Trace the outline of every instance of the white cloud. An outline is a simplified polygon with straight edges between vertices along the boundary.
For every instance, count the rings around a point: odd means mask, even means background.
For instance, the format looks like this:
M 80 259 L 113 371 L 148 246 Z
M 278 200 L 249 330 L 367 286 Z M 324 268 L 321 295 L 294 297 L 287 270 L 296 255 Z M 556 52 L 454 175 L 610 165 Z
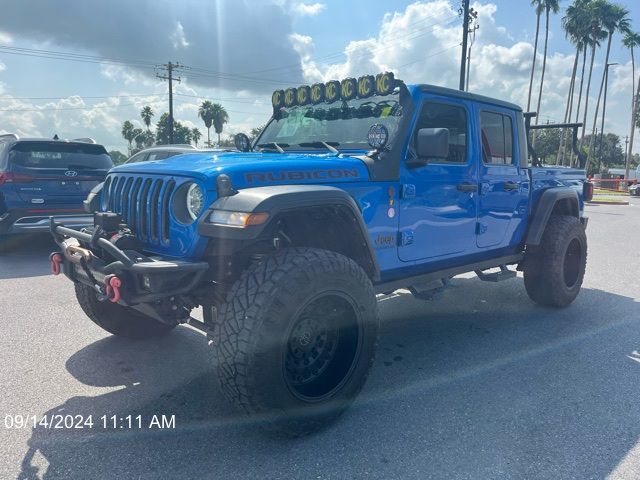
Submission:
M 6 70 L 6 65 L 2 62 L 0 60 L 0 72 L 2 72 L 2 71 Z
M 326 9 L 326 4 L 321 3 L 317 2 L 316 3 L 308 4 L 303 2 L 300 2 L 292 4 L 291 8 L 293 12 L 301 16 L 313 16 L 317 15 Z
M 173 33 L 171 34 L 170 38 L 172 42 L 174 49 L 185 48 L 189 47 L 190 43 L 187 41 L 183 25 L 179 20 Z
M 13 39 L 12 38 L 9 34 L 2 31 L 0 31 L 0 44 L 11 44 Z

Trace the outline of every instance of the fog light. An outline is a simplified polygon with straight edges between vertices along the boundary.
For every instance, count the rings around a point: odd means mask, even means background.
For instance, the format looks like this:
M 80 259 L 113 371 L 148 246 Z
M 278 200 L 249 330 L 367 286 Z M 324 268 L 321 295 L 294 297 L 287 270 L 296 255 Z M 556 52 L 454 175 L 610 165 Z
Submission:
M 143 275 L 142 282 L 143 280 L 143 287 L 147 290 L 151 290 L 151 280 L 149 276 L 147 275 Z

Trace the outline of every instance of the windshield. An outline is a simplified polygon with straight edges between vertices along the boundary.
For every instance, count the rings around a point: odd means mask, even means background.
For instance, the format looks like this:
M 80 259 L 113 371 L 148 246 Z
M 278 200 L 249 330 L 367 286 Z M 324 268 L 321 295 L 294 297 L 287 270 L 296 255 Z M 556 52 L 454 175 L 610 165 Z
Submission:
M 81 144 L 54 142 L 22 142 L 14 145 L 9 154 L 9 160 L 12 164 L 30 168 L 75 169 L 80 168 L 109 170 L 112 166 L 112 161 L 103 146 L 91 144 Z
M 364 99 L 358 99 L 330 104 L 284 108 L 280 110 L 278 117 L 273 117 L 256 143 L 256 145 L 277 144 L 284 148 L 294 149 L 309 148 L 327 150 L 318 142 L 325 142 L 339 149 L 370 149 L 367 140 L 367 135 L 371 125 L 378 123 L 386 126 L 389 132 L 390 143 L 393 141 L 402 113 L 402 108 L 397 95 L 375 96 Z

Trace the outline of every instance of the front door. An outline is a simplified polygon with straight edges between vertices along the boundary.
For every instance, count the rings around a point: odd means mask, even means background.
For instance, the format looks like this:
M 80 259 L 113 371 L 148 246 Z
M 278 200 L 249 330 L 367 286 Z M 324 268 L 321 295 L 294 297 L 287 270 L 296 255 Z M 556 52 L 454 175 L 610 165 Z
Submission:
M 519 154 L 514 130 L 515 120 L 514 111 L 492 106 L 479 109 L 480 136 L 482 159 L 479 163 L 480 190 L 479 195 L 477 245 L 482 248 L 488 247 L 499 248 L 509 245 L 511 238 L 516 230 L 521 219 L 526 213 L 528 194 L 528 178 L 526 170 L 519 165 Z
M 399 218 L 400 225 L 399 258 L 406 262 L 472 253 L 476 250 L 475 237 L 478 184 L 475 157 L 475 146 L 468 141 L 472 114 L 462 100 L 424 100 L 413 132 L 407 160 L 416 156 L 415 144 L 418 128 L 447 128 L 449 132 L 449 156 L 445 159 L 425 159 L 426 165 L 411 168 L 403 164 L 401 177 L 402 185 Z

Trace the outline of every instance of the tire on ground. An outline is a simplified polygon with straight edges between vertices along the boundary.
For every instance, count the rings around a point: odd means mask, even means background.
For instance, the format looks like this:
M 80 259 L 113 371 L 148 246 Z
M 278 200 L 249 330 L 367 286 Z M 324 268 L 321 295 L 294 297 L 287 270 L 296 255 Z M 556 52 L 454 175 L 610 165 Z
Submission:
M 584 228 L 578 218 L 571 216 L 555 215 L 550 217 L 539 246 L 527 249 L 524 265 L 524 284 L 529 297 L 535 302 L 544 306 L 557 307 L 564 307 L 573 302 L 580 290 L 586 269 L 587 241 Z
M 132 339 L 142 339 L 160 336 L 169 332 L 176 326 L 162 323 L 131 308 L 122 306 L 108 301 L 100 302 L 95 291 L 90 287 L 81 283 L 75 283 L 75 289 L 76 297 L 83 311 L 93 322 L 111 334 Z
M 314 432 L 333 421 L 348 408 L 363 386 L 374 358 L 378 334 L 379 315 L 373 286 L 363 269 L 351 259 L 334 252 L 309 248 L 289 248 L 252 264 L 234 284 L 220 310 L 219 321 L 219 343 L 215 348 L 219 381 L 226 397 L 244 413 L 258 419 L 267 429 L 289 436 L 298 436 Z

